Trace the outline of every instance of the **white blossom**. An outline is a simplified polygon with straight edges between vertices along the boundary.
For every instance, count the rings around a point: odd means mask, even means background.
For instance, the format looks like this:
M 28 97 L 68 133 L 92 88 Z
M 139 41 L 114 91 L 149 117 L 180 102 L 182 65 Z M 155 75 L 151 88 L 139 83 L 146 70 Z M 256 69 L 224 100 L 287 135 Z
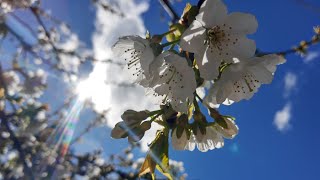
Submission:
M 189 66 L 186 59 L 176 54 L 172 53 L 168 53 L 164 56 L 160 56 L 156 60 L 151 66 L 152 69 L 158 71 L 157 75 L 153 77 L 152 83 L 153 89 L 155 93 L 154 96 L 160 96 L 161 100 L 163 104 L 170 103 L 175 110 L 181 112 L 186 112 L 188 107 L 188 103 L 193 101 L 194 93 L 196 89 L 196 81 L 193 69 Z M 158 69 L 154 68 L 157 67 Z
M 4 82 L 6 85 L 8 92 L 9 95 L 13 95 L 20 90 L 20 85 L 19 87 L 20 80 L 19 76 L 13 71 L 8 71 L 3 73 L 3 78 Z
M 197 131 L 196 133 L 191 131 L 191 133 L 189 137 L 187 135 L 187 129 L 184 130 L 181 136 L 181 137 L 178 138 L 176 129 L 173 130 L 172 137 L 172 144 L 174 149 L 179 150 L 186 150 L 193 151 L 196 146 L 198 150 L 202 152 L 206 152 L 209 150 L 217 149 L 223 147 L 224 145 L 224 140 L 223 138 L 231 139 L 235 137 L 238 133 L 238 129 L 239 130 L 237 126 L 232 119 L 226 117 L 225 121 L 227 125 L 228 128 L 224 128 L 219 125 L 218 123 L 215 123 L 206 127 L 205 128 L 205 133 L 201 132 L 199 127 L 197 127 Z
M 62 49 L 67 52 L 67 53 L 59 53 L 58 55 L 59 60 L 57 65 L 59 69 L 61 69 L 67 72 L 77 73 L 80 65 L 81 65 L 81 59 L 77 56 L 70 54 L 68 54 L 68 52 L 75 52 L 81 55 L 82 57 L 82 53 L 86 53 L 87 50 L 81 48 L 81 43 L 77 35 L 73 34 L 69 33 L 71 34 L 66 34 L 68 35 L 67 38 L 62 39 L 60 43 L 59 41 L 56 45 L 59 49 Z M 79 49 L 81 49 L 82 50 L 80 52 Z
M 25 118 L 26 116 L 29 120 L 28 119 L 28 124 L 20 129 L 19 130 L 17 133 L 19 136 L 27 136 L 31 137 L 38 134 L 39 133 L 45 129 L 48 125 L 48 123 L 46 117 L 46 111 L 43 104 L 33 101 L 35 100 L 29 99 L 31 100 L 27 101 L 27 108 L 22 111 L 24 115 Z
M 2 12 L 6 13 L 11 11 L 15 9 L 21 8 L 25 8 L 30 7 L 33 3 L 37 1 L 38 0 L 1 0 L 0 5 L 0 15 Z
M 78 71 L 78 69 L 81 63 L 79 58 L 78 57 L 65 54 L 59 54 L 59 59 L 58 68 L 63 70 L 67 72 L 77 73 Z
M 263 84 L 268 84 L 272 82 L 273 76 L 276 70 L 276 66 L 285 62 L 285 60 L 283 57 L 276 55 L 267 55 L 262 57 L 255 57 L 248 59 L 244 59 L 237 62 L 233 64 L 228 67 L 223 71 L 220 79 L 215 83 L 213 85 L 208 94 L 206 98 L 206 102 L 211 102 L 219 104 L 223 103 L 226 99 L 237 102 L 243 99 L 249 99 L 257 92 L 259 87 Z
M 172 169 L 172 171 L 182 173 L 185 171 L 184 164 L 182 161 L 177 161 L 170 159 L 169 160 L 170 169 Z
M 149 40 L 141 38 L 140 36 L 124 36 L 119 39 L 112 49 L 115 54 L 119 57 L 123 58 L 126 62 L 127 64 L 127 68 L 131 76 L 129 76 L 131 81 L 139 84 L 143 86 L 147 86 L 147 84 L 146 84 L 152 76 L 152 71 L 150 70 L 150 66 L 153 61 L 154 61 L 155 57 L 156 56 Z
M 133 161 L 132 167 L 131 165 L 132 169 L 136 169 L 136 170 L 140 169 L 145 160 L 145 158 L 138 158 L 134 163 Z
M 102 158 L 98 158 L 94 160 L 95 164 L 99 166 L 102 166 L 105 162 L 106 161 Z
M 47 76 L 45 72 L 41 69 L 38 69 L 38 70 L 34 72 L 32 71 L 28 72 L 28 77 L 26 77 L 24 84 L 22 88 L 22 93 L 26 94 L 25 95 L 38 98 L 39 97 L 43 94 L 43 90 L 45 89 L 47 82 Z
M 186 131 L 188 130 L 184 130 L 180 138 L 179 139 L 176 132 L 176 128 L 174 131 L 173 129 L 172 138 L 172 144 L 174 149 L 179 150 L 187 150 L 192 151 L 197 147 L 201 152 L 205 152 L 209 150 L 212 150 L 216 148 L 221 148 L 223 145 L 223 139 L 221 135 L 217 132 L 215 128 L 209 126 L 207 127 L 206 128 L 206 134 L 202 134 L 198 129 L 196 136 L 192 131 L 191 133 L 189 137 L 188 138 Z
M 9 138 L 10 137 L 10 133 L 5 131 L 1 132 L 1 137 L 5 139 Z
M 227 14 L 227 10 L 226 7 L 221 0 L 208 0 L 203 3 L 200 9 L 199 13 L 196 18 L 187 30 L 183 34 L 180 41 L 180 45 L 183 50 L 190 52 L 195 53 L 195 58 L 202 78 L 209 80 L 215 79 L 219 73 L 219 67 L 222 61 L 230 63 L 234 57 L 241 58 L 245 58 L 252 57 L 255 53 L 256 47 L 254 41 L 247 38 L 246 35 L 254 33 L 258 26 L 257 22 L 254 16 L 250 14 L 240 13 L 236 12 L 236 13 Z
M 128 152 L 127 157 L 128 160 L 132 160 L 134 156 L 133 153 L 129 153 Z
M 177 132 L 177 128 L 175 128 L 172 133 L 172 135 L 171 139 L 172 143 L 171 143 L 174 149 L 179 150 L 185 150 L 185 148 L 187 144 L 189 141 L 189 139 L 187 135 L 187 129 L 184 129 L 181 135 L 181 137 L 178 137 Z
M 207 152 L 208 150 L 212 150 L 216 148 L 220 148 L 223 147 L 224 143 L 223 137 L 218 133 L 216 129 L 210 126 L 207 126 L 206 129 L 206 133 L 204 134 L 203 135 L 199 129 L 198 128 L 197 134 L 192 134 L 188 146 L 187 145 L 188 149 L 186 149 L 192 151 L 195 149 L 195 145 L 197 147 L 199 151 L 203 152 Z
M 227 128 L 224 128 L 217 123 L 214 123 L 213 125 L 213 129 L 215 129 L 217 133 L 224 137 L 224 138 L 231 139 L 232 139 L 238 134 L 239 130 L 238 126 L 234 123 L 236 122 L 230 118 L 224 118 L 224 120 L 226 124 Z

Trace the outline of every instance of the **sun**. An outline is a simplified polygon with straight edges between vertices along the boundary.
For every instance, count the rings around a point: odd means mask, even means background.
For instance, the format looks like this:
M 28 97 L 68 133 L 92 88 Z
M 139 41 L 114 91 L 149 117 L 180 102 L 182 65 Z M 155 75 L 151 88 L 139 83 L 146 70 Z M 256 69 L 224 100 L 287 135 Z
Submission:
M 112 99 L 111 90 L 111 86 L 106 84 L 106 78 L 104 75 L 104 71 L 95 71 L 91 73 L 90 74 L 87 79 L 80 80 L 77 85 L 75 89 L 75 93 L 77 94 L 79 102 L 80 101 L 86 101 L 88 100 L 92 102 L 96 111 L 101 112 L 105 111 L 105 110 L 110 108 L 111 101 Z
M 99 82 L 97 82 L 91 77 L 88 78 L 83 80 L 79 82 L 76 88 L 76 92 L 78 96 L 79 100 L 83 101 L 92 99 L 94 92 L 95 87 L 97 87 Z

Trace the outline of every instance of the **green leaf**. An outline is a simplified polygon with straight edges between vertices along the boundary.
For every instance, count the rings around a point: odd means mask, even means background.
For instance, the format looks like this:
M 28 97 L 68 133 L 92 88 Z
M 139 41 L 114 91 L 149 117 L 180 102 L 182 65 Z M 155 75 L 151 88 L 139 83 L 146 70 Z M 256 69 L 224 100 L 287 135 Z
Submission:
M 140 177 L 148 173 L 152 175 L 152 179 L 155 179 L 155 177 L 154 173 L 156 164 L 154 160 L 153 162 L 153 160 L 149 154 L 148 154 L 145 159 L 145 160 L 140 169 L 139 174 Z
M 153 179 L 155 179 L 155 175 L 154 171 L 156 167 L 164 176 L 165 176 L 169 179 L 173 179 L 171 174 L 169 170 L 169 166 L 168 145 L 168 130 L 164 129 L 164 130 L 158 132 L 156 137 L 154 141 L 151 143 L 150 148 L 148 152 L 148 154 L 139 172 L 139 176 L 149 173 L 151 174 Z

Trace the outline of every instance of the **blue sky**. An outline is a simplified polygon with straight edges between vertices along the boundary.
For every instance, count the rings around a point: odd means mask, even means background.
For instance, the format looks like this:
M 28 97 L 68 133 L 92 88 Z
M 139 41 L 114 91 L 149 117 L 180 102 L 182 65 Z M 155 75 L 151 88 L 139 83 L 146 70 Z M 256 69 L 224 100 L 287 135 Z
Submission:
M 169 150 L 171 159 L 183 161 L 188 175 L 188 179 L 215 179 L 224 180 L 243 179 L 247 180 L 266 179 L 278 180 L 283 179 L 318 179 L 320 168 L 319 164 L 320 160 L 320 142 L 317 138 L 320 127 L 320 120 L 318 116 L 318 106 L 320 87 L 319 81 L 320 73 L 320 58 L 316 55 L 320 53 L 319 45 L 310 49 L 316 57 L 306 63 L 305 59 L 297 55 L 287 55 L 287 63 L 279 66 L 272 84 L 262 86 L 257 94 L 249 101 L 243 101 L 234 105 L 221 107 L 222 112 L 236 117 L 240 132 L 234 140 L 227 140 L 225 147 L 221 149 L 202 153 L 196 150 L 193 152 Z M 260 50 L 270 52 L 288 49 L 302 40 L 309 40 L 313 34 L 313 26 L 320 25 L 320 11 L 316 11 L 308 6 L 304 6 L 293 0 L 261 0 L 257 1 L 241 0 L 234 1 L 224 0 L 230 12 L 246 12 L 254 14 L 258 20 L 259 26 L 257 33 L 251 36 L 256 42 L 257 46 Z M 88 47 L 92 47 L 92 34 L 95 30 L 94 24 L 96 16 L 95 9 L 89 5 L 89 0 L 71 0 L 67 1 L 57 0 L 53 1 L 43 1 L 43 6 L 47 7 L 52 10 L 53 15 L 69 23 L 74 31 L 78 34 L 80 39 L 86 43 Z M 157 0 L 150 0 L 148 10 L 142 15 L 145 27 L 153 34 L 166 32 L 168 19 L 160 21 L 161 8 Z M 126 140 L 113 140 L 108 137 L 109 130 L 100 129 L 87 137 L 101 141 L 93 142 L 96 146 L 104 148 L 107 155 L 126 146 Z M 285 118 L 288 122 L 284 127 L 279 129 L 274 122 L 277 111 L 280 119 Z M 177 12 L 181 13 L 186 1 L 174 5 Z M 320 0 L 305 0 L 315 6 L 320 8 Z M 137 152 L 139 157 L 144 153 Z M 78 149 L 86 147 L 80 145 Z M 288 75 L 290 79 L 284 80 Z M 193 0 L 192 5 L 197 2 Z M 86 113 L 82 113 L 86 118 Z

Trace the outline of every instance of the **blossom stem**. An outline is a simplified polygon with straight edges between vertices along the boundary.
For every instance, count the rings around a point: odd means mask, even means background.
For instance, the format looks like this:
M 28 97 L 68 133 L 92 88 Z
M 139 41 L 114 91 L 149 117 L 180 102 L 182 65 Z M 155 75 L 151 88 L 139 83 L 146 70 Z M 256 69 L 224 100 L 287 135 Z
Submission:
M 200 110 L 197 100 L 196 102 L 196 98 L 194 98 L 194 102 L 193 102 L 195 107 L 195 111 L 200 111 Z
M 159 111 L 153 111 L 157 113 L 153 114 L 154 115 L 156 115 L 152 117 L 151 121 L 153 121 L 157 119 L 157 117 L 158 117 L 163 114 L 163 111 L 161 110 L 157 110 Z
M 153 116 L 158 114 L 161 113 L 162 115 L 163 110 L 155 110 L 157 111 L 153 111 L 149 113 L 149 116 Z
M 181 40 L 179 39 L 171 42 L 165 43 L 161 45 L 162 48 L 175 44 L 176 44 Z
M 176 29 L 175 28 L 170 30 L 169 31 L 162 34 L 159 36 L 163 37 L 167 35 L 172 33 L 178 29 Z

